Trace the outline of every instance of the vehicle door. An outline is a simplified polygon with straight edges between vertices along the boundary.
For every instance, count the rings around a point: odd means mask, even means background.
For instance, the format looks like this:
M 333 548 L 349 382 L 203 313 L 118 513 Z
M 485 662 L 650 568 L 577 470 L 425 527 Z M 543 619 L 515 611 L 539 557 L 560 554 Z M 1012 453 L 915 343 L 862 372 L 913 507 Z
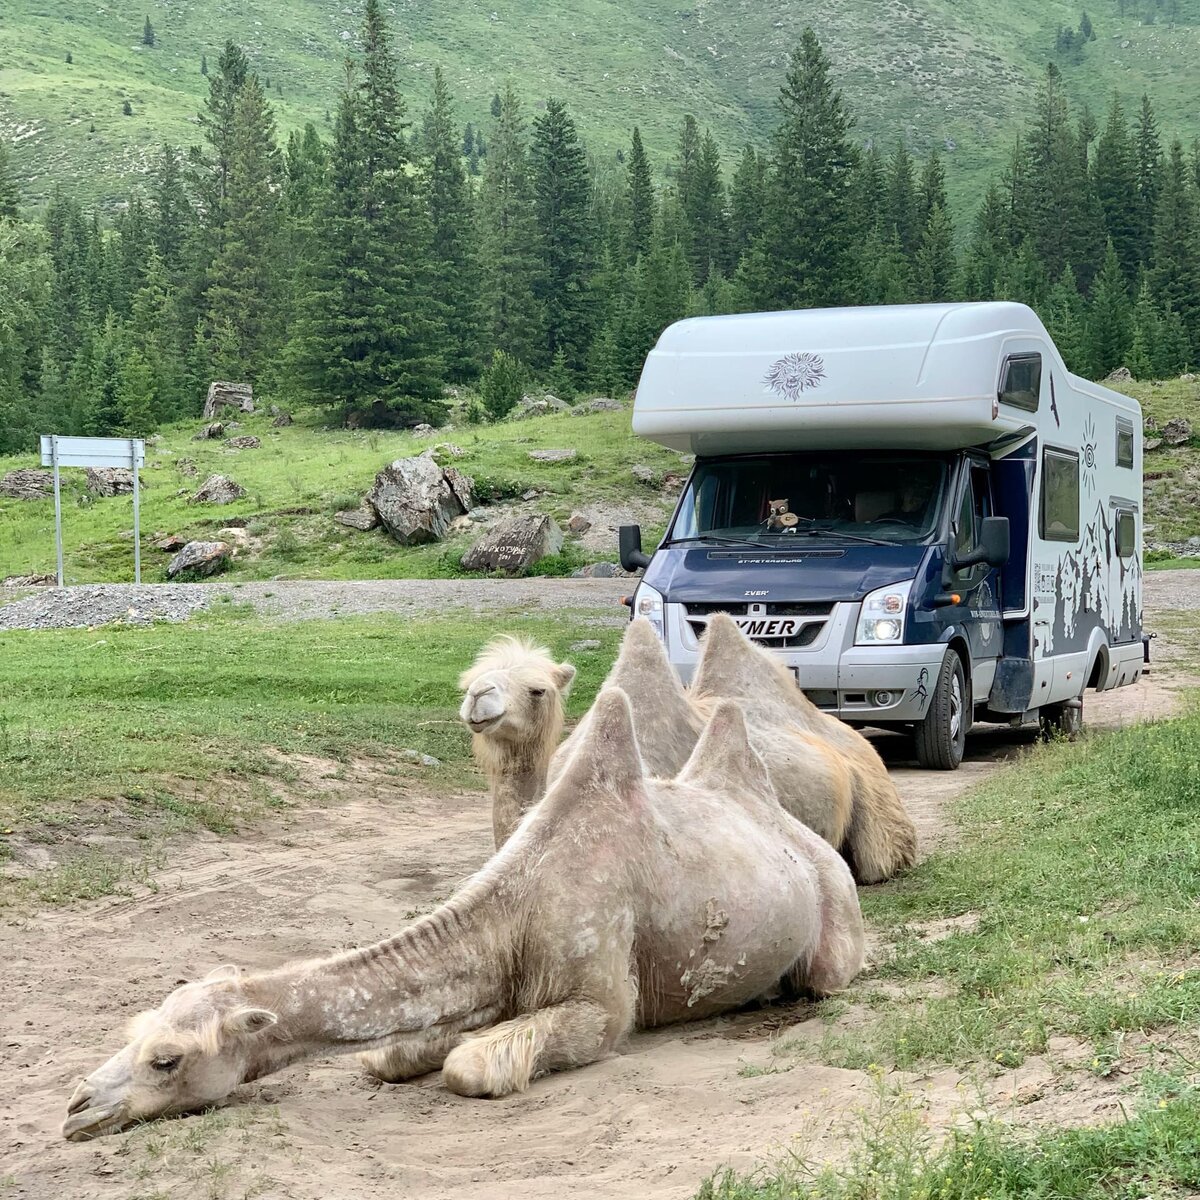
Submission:
M 972 657 L 972 689 L 974 697 L 985 697 L 990 689 L 996 662 L 1002 650 L 1002 631 L 1000 605 L 1001 589 L 1000 569 L 979 563 L 954 572 L 951 588 L 961 596 L 960 610 Z M 956 555 L 965 556 L 976 548 L 982 519 L 994 513 L 989 462 L 969 457 L 964 463 L 953 531 L 953 544 Z

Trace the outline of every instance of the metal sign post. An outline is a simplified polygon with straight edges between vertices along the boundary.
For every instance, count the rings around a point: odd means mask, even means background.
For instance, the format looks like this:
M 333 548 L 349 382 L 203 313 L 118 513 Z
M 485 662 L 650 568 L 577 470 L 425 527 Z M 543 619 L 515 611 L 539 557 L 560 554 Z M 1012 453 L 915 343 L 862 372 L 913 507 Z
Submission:
M 140 491 L 139 470 L 144 464 L 144 440 L 134 438 L 96 438 L 41 435 L 41 465 L 53 467 L 54 479 L 57 572 L 58 587 L 64 587 L 63 551 L 60 476 L 60 467 L 113 467 L 132 469 L 133 493 L 135 581 L 140 584 Z

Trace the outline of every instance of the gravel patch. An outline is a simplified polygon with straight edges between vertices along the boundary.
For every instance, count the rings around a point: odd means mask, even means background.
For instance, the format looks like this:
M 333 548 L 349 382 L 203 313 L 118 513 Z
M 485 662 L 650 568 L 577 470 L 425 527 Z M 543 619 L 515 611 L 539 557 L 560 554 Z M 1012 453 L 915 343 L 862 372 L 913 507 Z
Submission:
M 207 607 L 211 599 L 204 589 L 184 584 L 161 584 L 157 585 L 91 585 L 43 590 L 0 607 L 0 631 L 22 629 L 51 629 L 87 627 L 112 623 L 147 625 L 157 621 L 180 622 L 186 620 L 196 611 Z

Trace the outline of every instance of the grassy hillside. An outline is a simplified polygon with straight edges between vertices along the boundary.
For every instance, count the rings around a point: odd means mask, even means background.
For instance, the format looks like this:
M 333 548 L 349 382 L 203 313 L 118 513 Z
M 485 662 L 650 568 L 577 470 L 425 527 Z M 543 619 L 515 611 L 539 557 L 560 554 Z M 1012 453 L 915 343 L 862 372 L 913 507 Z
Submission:
M 431 5 L 401 0 L 388 5 L 406 89 L 415 111 L 423 107 L 433 65 L 441 64 L 459 101 L 460 119 L 486 123 L 489 97 L 510 78 L 533 107 L 553 94 L 569 100 L 593 149 L 608 158 L 638 122 L 660 168 L 674 145 L 681 116 L 690 111 L 712 127 L 727 154 L 769 132 L 788 53 L 808 23 L 819 31 L 865 136 L 890 142 L 903 134 L 922 152 L 935 145 L 947 152 L 952 194 L 961 202 L 975 198 L 981 178 L 1001 164 L 1053 49 L 1058 26 L 1079 24 L 1079 0 L 886 0 L 869 6 L 847 0 L 698 0 L 685 7 L 672 0 L 496 0 L 470 5 Z M 149 0 L 142 8 L 76 4 L 69 0 L 7 0 L 0 14 L 0 135 L 15 140 L 27 199 L 42 201 L 57 181 L 109 203 L 120 199 L 163 138 L 186 144 L 197 139 L 195 116 L 207 84 L 198 71 L 202 52 L 213 62 L 226 36 L 240 41 L 271 88 L 281 130 L 323 119 L 334 103 L 342 56 L 356 45 L 361 5 L 325 0 Z M 1071 96 L 1102 110 L 1114 87 L 1132 104 L 1145 89 L 1155 102 L 1165 131 L 1190 139 L 1200 133 L 1200 0 L 1099 0 L 1088 9 L 1097 35 L 1078 63 L 1061 63 Z M 140 44 L 146 10 L 159 37 L 153 50 Z M 1177 24 L 1165 19 L 1173 3 Z M 128 98 L 134 115 L 121 115 Z
M 211 539 L 221 527 L 239 523 L 247 529 L 251 546 L 238 557 L 231 574 L 237 578 L 406 578 L 460 575 L 459 558 L 483 529 L 479 526 L 434 545 L 405 549 L 378 530 L 364 534 L 333 522 L 334 511 L 356 507 L 379 469 L 397 458 L 421 452 L 433 442 L 398 433 L 327 430 L 317 424 L 326 414 L 310 413 L 292 427 L 274 430 L 266 413 L 242 417 L 237 435 L 254 434 L 263 439 L 261 449 L 234 451 L 215 441 L 192 442 L 199 421 L 166 428 L 158 445 L 148 447 L 142 498 L 143 579 L 163 581 L 169 556 L 152 548 L 156 533 Z M 563 525 L 576 508 L 626 509 L 660 535 L 665 520 L 659 491 L 634 481 L 629 468 L 639 462 L 658 472 L 685 470 L 678 455 L 633 438 L 628 410 L 584 415 L 567 414 L 481 427 L 463 427 L 441 436 L 466 452 L 454 465 L 475 479 L 477 495 L 486 501 L 549 512 Z M 93 499 L 86 491 L 83 471 L 64 472 L 65 574 L 69 583 L 132 580 L 132 500 L 128 497 Z M 0 576 L 54 571 L 53 501 L 0 500 Z M 223 506 L 191 505 L 187 498 L 211 473 L 227 474 L 248 490 L 245 499 Z M 542 571 L 564 572 L 587 561 L 616 559 L 615 539 L 586 553 L 570 538 L 563 555 L 545 562 Z M 531 461 L 528 451 L 540 448 L 575 448 L 576 459 L 562 464 Z M 0 471 L 38 465 L 34 455 L 0 459 Z M 193 460 L 197 475 L 185 476 L 176 465 L 182 457 Z M 541 493 L 529 502 L 519 498 L 530 489 Z

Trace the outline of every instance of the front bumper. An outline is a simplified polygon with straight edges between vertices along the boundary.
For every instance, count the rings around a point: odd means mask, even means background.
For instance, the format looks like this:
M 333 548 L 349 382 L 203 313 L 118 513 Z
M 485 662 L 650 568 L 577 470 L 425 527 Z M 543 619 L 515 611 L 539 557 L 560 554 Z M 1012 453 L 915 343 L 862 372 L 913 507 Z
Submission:
M 835 604 L 824 626 L 811 644 L 800 648 L 772 649 L 767 641 L 760 643 L 796 674 L 799 684 L 816 706 L 847 721 L 862 724 L 906 723 L 921 720 L 926 714 L 945 652 L 941 645 L 855 646 L 854 635 L 860 608 L 858 601 Z M 667 655 L 685 684 L 691 683 L 700 655 L 699 637 L 682 604 L 668 603 L 663 606 Z

